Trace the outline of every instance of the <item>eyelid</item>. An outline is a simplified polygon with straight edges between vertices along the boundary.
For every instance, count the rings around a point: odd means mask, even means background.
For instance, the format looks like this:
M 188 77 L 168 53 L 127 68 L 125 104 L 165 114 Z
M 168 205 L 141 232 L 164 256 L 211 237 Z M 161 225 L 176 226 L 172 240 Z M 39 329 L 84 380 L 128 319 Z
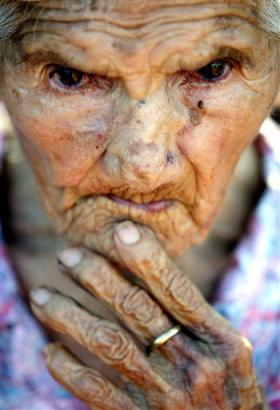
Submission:
M 93 85 L 95 86 L 91 88 L 97 88 L 97 84 L 94 80 L 94 76 L 69 67 L 65 67 L 60 65 L 49 64 L 47 68 L 48 87 L 54 92 L 59 95 L 71 95 L 84 92 L 88 86 Z M 56 85 L 55 80 L 51 81 L 50 75 L 53 71 L 54 75 L 56 69 L 60 69 L 63 68 L 67 68 L 67 69 L 79 72 L 85 76 L 90 81 L 81 82 L 79 85 L 71 87 L 71 86 L 68 87 L 62 84 L 57 84 Z
M 228 64 L 232 66 L 236 66 L 240 65 L 240 62 L 229 57 L 218 57 L 213 59 L 208 63 L 203 65 L 196 69 L 191 71 L 190 73 L 198 72 L 199 71 L 207 67 L 216 62 L 222 62 L 226 64 Z
M 86 76 L 93 76 L 93 74 L 90 74 L 82 71 L 73 67 L 67 65 L 63 65 L 57 64 L 51 63 L 53 64 L 49 64 L 45 65 L 45 69 L 48 69 L 46 70 L 51 71 L 51 69 L 55 70 L 56 69 L 65 69 L 72 70 L 74 72 L 78 72 L 84 74 Z
M 227 79 L 231 73 L 233 68 L 233 64 L 227 61 L 224 62 L 225 65 L 224 70 L 222 74 L 212 78 L 212 79 L 203 78 L 203 74 L 201 73 L 200 73 L 202 77 L 201 81 L 212 83 L 221 82 Z
M 87 92 L 94 92 L 99 90 L 105 92 L 111 90 L 117 86 L 116 81 L 106 77 L 93 74 L 86 73 L 82 71 L 68 66 L 64 66 L 52 64 L 50 64 L 45 68 L 45 72 L 43 76 L 45 79 L 47 76 L 47 84 L 45 80 L 46 88 L 53 92 L 54 92 L 58 95 L 66 95 L 84 94 Z M 50 84 L 49 73 L 56 68 L 64 68 L 79 72 L 85 76 L 89 81 L 84 82 L 79 85 L 71 87 L 63 86 L 63 84 L 59 85 L 55 85 Z
M 212 60 L 207 64 L 195 70 L 189 71 L 182 71 L 181 73 L 181 77 L 180 86 L 186 87 L 189 86 L 197 86 L 195 85 L 202 86 L 216 86 L 224 81 L 228 79 L 232 72 L 234 67 L 238 67 L 239 63 L 233 61 L 228 58 L 219 58 Z M 216 61 L 223 61 L 231 66 L 227 72 L 223 75 L 212 80 L 208 80 L 201 78 L 196 78 L 200 76 L 199 71 L 215 62 Z

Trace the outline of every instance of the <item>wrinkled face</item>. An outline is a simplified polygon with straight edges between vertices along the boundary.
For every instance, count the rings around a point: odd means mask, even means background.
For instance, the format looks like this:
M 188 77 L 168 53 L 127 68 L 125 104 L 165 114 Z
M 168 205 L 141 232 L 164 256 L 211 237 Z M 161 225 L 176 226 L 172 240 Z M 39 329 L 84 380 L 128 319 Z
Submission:
M 72 1 L 67 8 L 62 1 L 38 1 L 38 6 L 23 26 L 16 41 L 6 50 L 8 63 L 3 68 L 1 84 L 2 93 L 22 143 L 36 173 L 41 193 L 50 216 L 58 228 L 74 243 L 78 243 L 110 253 L 108 242 L 104 239 L 117 221 L 129 219 L 152 228 L 169 251 L 173 255 L 202 238 L 211 225 L 219 207 L 234 167 L 243 149 L 252 141 L 271 106 L 279 84 L 279 46 L 260 29 L 252 8 L 254 1 L 148 0 L 111 1 L 100 0 L 91 5 L 85 1 Z

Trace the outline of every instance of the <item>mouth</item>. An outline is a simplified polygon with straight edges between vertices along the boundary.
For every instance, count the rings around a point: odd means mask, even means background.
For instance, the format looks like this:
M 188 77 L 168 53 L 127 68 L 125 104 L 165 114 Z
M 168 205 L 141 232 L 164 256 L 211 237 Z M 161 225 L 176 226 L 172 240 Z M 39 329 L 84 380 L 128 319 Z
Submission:
M 148 213 L 159 213 L 163 211 L 164 211 L 171 206 L 173 201 L 169 200 L 164 200 L 156 201 L 146 204 L 138 204 L 132 201 L 127 200 L 117 197 L 113 195 L 109 195 L 108 198 L 112 201 L 118 204 L 118 205 L 127 207 L 130 209 L 135 209 L 147 212 Z

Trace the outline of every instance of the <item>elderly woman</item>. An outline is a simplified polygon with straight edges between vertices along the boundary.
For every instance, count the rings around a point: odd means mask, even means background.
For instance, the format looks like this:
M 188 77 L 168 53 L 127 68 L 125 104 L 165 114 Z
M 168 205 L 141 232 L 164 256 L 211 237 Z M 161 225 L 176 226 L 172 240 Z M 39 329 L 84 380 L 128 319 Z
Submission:
M 69 336 L 90 354 L 83 361 L 61 344 L 50 345 L 45 351 L 48 369 L 57 381 L 72 393 L 72 397 L 54 400 L 58 386 L 49 391 L 48 401 L 25 402 L 16 399 L 19 390 L 13 385 L 13 400 L 3 388 L 3 409 L 35 409 L 82 408 L 76 397 L 90 409 L 155 409 L 260 410 L 267 407 L 252 361 L 252 345 L 244 335 L 256 318 L 251 304 L 251 316 L 239 314 L 245 321 L 235 329 L 207 302 L 191 279 L 183 255 L 191 254 L 190 247 L 202 242 L 213 224 L 235 167 L 242 153 L 252 142 L 275 102 L 280 81 L 280 2 L 276 0 L 219 0 L 215 1 L 187 0 L 69 0 L 4 0 L 0 3 L 2 51 L 0 91 L 21 144 L 34 171 L 41 196 L 50 219 L 70 246 L 58 255 L 60 270 L 111 310 L 112 316 L 100 313 L 54 289 L 56 283 L 46 278 L 46 287 L 31 291 L 32 311 L 46 327 Z M 263 234 L 263 240 L 253 244 L 247 253 L 254 259 L 264 248 L 267 264 L 240 263 L 239 275 L 243 274 L 243 295 L 269 271 L 271 282 L 255 295 L 269 292 L 274 298 L 277 281 L 272 262 L 278 263 L 275 239 Z M 265 385 L 271 406 L 279 409 L 277 394 L 277 370 L 270 369 L 277 359 L 277 352 L 271 349 L 258 368 L 260 375 L 265 367 L 270 370 L 271 381 Z M 24 384 L 42 395 L 51 381 L 46 376 L 39 390 L 31 371 Z M 32 346 L 37 330 L 30 325 L 30 335 L 21 341 Z M 230 303 L 230 295 L 219 298 L 221 311 Z M 23 355 L 12 362 L 15 367 L 26 360 Z M 240 251 L 242 257 L 249 245 L 245 241 Z M 231 224 L 235 215 L 227 215 L 226 224 Z M 97 357 L 96 366 L 92 366 L 90 355 Z M 276 221 L 272 220 L 269 226 L 275 231 Z M 271 332 L 271 343 L 278 343 Z M 255 225 L 254 236 L 261 234 Z M 274 248 L 268 252 L 267 246 L 274 243 Z M 257 216 L 264 217 L 262 207 Z M 202 276 L 207 280 L 207 268 Z

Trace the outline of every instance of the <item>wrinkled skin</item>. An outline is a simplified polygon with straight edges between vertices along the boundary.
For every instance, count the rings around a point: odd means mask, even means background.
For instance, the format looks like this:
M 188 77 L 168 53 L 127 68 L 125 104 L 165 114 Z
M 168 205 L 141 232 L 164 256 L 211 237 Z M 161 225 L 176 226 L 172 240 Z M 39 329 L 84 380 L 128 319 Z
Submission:
M 170 328 L 175 320 L 187 329 L 159 348 L 156 355 L 148 357 L 135 343 L 129 334 L 118 325 L 105 321 L 84 310 L 72 300 L 52 290 L 49 299 L 40 305 L 33 302 L 32 306 L 35 313 L 44 324 L 62 333 L 70 335 L 89 351 L 121 374 L 127 382 L 122 392 L 102 377 L 102 375 L 83 366 L 58 345 L 51 345 L 47 350 L 48 366 L 54 377 L 62 383 L 90 406 L 106 409 L 215 409 L 263 409 L 263 403 L 252 365 L 250 344 L 233 330 L 228 323 L 209 306 L 185 275 L 181 273 L 163 249 L 152 233 L 146 228 L 137 227 L 136 242 L 132 243 L 134 225 L 127 221 L 119 225 L 114 234 L 114 243 L 120 257 L 130 272 L 146 286 L 153 299 L 149 296 L 147 292 L 123 278 L 119 272 L 102 257 L 85 250 L 71 249 L 60 254 L 60 266 L 65 273 L 104 302 L 139 340 L 141 346 L 148 346 L 155 336 Z M 128 244 L 123 243 L 122 238 L 125 232 L 128 239 Z M 165 314 L 164 309 L 171 316 L 172 320 Z M 160 302 L 161 308 L 156 301 Z
M 251 351 L 248 345 L 203 299 L 186 277 L 187 272 L 180 272 L 170 258 L 204 237 L 213 222 L 240 154 L 253 139 L 272 105 L 279 85 L 279 44 L 260 29 L 250 1 L 129 1 L 103 1 L 89 9 L 74 1 L 70 11 L 59 1 L 38 1 L 41 11 L 35 10 L 21 30 L 16 43 L 7 45 L 7 63 L 1 68 L 1 92 L 23 146 L 32 164 L 47 211 L 57 228 L 73 245 L 82 247 L 83 262 L 63 270 L 103 301 L 138 338 L 140 349 L 121 327 L 99 320 L 69 299 L 55 293 L 44 306 L 33 305 L 34 311 L 47 326 L 71 336 L 134 385 L 129 391 L 120 390 L 101 375 L 85 367 L 59 346 L 50 347 L 48 355 L 49 370 L 62 384 L 91 406 L 110 409 L 139 408 L 168 409 L 263 409 L 263 403 L 251 363 Z M 174 320 L 189 330 L 175 337 L 150 358 L 141 351 L 141 346 L 149 344 L 155 336 L 172 326 Z M 139 226 L 141 237 L 136 245 L 123 246 L 116 236 L 116 225 L 129 219 Z M 85 73 L 79 86 L 72 88 L 63 86 L 57 75 L 57 65 L 70 67 Z M 215 81 L 207 81 L 197 71 L 217 59 L 226 59 L 224 74 Z M 146 290 L 131 286 L 110 263 L 131 272 Z M 113 200 L 111 195 L 128 201 Z M 142 391 L 135 394 L 135 386 Z M 161 212 L 156 201 L 160 201 Z

